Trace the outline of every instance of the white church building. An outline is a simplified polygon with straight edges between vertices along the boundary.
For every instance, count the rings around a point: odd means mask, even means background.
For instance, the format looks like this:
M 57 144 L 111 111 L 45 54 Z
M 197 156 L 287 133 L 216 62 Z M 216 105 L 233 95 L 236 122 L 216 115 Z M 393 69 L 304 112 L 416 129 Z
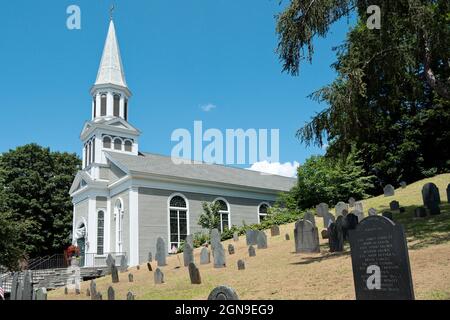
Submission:
M 107 37 L 96 81 L 90 92 L 93 98 L 91 120 L 85 123 L 80 136 L 83 146 L 83 159 L 82 170 L 77 173 L 70 191 L 73 202 L 73 243 L 79 247 L 83 266 L 100 266 L 109 252 L 116 257 L 126 255 L 129 265 L 133 266 L 146 262 L 149 252 L 155 255 L 157 238 L 162 237 L 167 245 L 167 252 L 180 245 L 187 235 L 203 231 L 197 222 L 202 212 L 202 202 L 221 202 L 221 230 L 236 225 L 259 223 L 267 215 L 267 211 L 280 192 L 290 190 L 295 184 L 295 179 L 265 174 L 243 169 L 209 164 L 175 164 L 170 157 L 143 152 L 139 148 L 140 131 L 129 123 L 130 100 L 132 95 L 126 81 L 114 24 L 111 20 Z

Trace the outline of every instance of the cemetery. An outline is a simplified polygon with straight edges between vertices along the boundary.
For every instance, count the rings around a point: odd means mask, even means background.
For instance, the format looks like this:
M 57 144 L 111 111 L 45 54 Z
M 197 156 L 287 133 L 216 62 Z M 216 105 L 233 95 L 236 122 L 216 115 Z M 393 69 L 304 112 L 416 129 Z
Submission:
M 318 210 L 312 209 L 299 221 L 261 231 L 251 231 L 222 242 L 218 240 L 218 232 L 214 229 L 210 246 L 193 249 L 189 237 L 186 251 L 176 255 L 163 256 L 158 252 L 153 252 L 153 259 L 145 266 L 127 268 L 112 266 L 112 273 L 94 280 L 81 282 L 81 294 L 72 288 L 61 288 L 50 292 L 39 291 L 38 296 L 46 295 L 48 300 L 95 300 L 104 299 L 127 300 L 185 299 L 202 300 L 219 298 L 236 299 L 306 299 L 323 300 L 346 299 L 450 299 L 450 205 L 448 201 L 447 187 L 450 181 L 450 173 L 403 186 L 399 185 L 394 191 L 389 187 L 386 193 L 374 198 L 354 202 L 352 207 L 346 203 L 340 204 L 337 220 L 335 209 L 330 206 L 328 211 L 323 210 L 326 206 L 318 206 Z M 382 258 L 374 259 L 371 253 L 375 250 L 386 253 Z M 389 276 L 376 278 L 384 270 L 389 270 Z M 361 216 L 350 213 L 355 211 L 360 212 Z M 417 210 L 426 214 L 417 216 Z M 392 220 L 385 217 L 387 211 Z

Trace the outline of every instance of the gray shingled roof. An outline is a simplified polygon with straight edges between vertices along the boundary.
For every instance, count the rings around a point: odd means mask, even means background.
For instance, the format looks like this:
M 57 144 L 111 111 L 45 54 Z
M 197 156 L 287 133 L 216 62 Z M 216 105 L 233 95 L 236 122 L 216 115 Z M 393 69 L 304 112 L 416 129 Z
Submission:
M 211 181 L 246 187 L 268 189 L 276 191 L 288 191 L 295 185 L 296 179 L 275 175 L 271 175 L 233 167 L 218 165 L 212 165 L 204 163 L 186 164 L 175 164 L 170 157 L 146 153 L 139 156 L 130 155 L 114 152 L 107 152 L 114 162 L 118 162 L 121 167 L 125 167 L 132 173 L 144 173 L 204 181 Z

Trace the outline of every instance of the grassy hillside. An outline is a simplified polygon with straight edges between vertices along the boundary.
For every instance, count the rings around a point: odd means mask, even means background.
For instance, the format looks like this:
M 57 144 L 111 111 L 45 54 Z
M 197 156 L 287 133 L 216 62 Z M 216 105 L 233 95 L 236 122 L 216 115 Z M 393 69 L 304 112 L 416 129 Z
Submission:
M 321 254 L 296 254 L 294 249 L 293 234 L 293 224 L 281 226 L 281 236 L 273 237 L 267 231 L 269 248 L 264 250 L 257 250 L 257 256 L 249 259 L 244 236 L 236 243 L 231 240 L 224 243 L 225 248 L 230 243 L 235 244 L 236 254 L 227 257 L 227 269 L 214 269 L 212 265 L 198 265 L 202 278 L 202 285 L 191 285 L 186 267 L 177 268 L 182 262 L 182 255 L 168 257 L 168 266 L 161 268 L 165 275 L 165 285 L 155 285 L 153 281 L 153 273 L 148 271 L 144 264 L 139 271 L 133 268 L 128 271 L 134 274 L 134 283 L 128 283 L 128 273 L 120 274 L 120 283 L 112 285 L 116 291 L 116 299 L 125 299 L 128 291 L 133 291 L 139 299 L 206 299 L 211 290 L 218 285 L 225 284 L 234 287 L 241 299 L 355 299 L 350 255 L 347 247 L 345 253 L 329 254 L 327 242 L 321 239 Z M 396 200 L 407 209 L 405 213 L 394 214 L 394 219 L 405 226 L 410 250 L 410 258 L 416 299 L 450 299 L 450 206 L 446 201 L 445 189 L 450 181 L 450 174 L 445 174 L 409 185 L 406 189 L 397 189 L 394 198 L 381 196 L 363 201 L 365 213 L 371 206 L 379 211 L 388 210 L 390 201 Z M 418 220 L 412 218 L 415 207 L 422 205 L 421 190 L 423 184 L 432 181 L 440 188 L 442 204 L 442 215 Z M 63 289 L 49 293 L 49 299 L 90 299 L 84 295 L 89 283 L 82 283 L 82 295 L 76 296 L 73 292 L 66 296 Z M 97 279 L 97 288 L 107 297 L 106 290 L 111 284 L 111 277 Z M 245 259 L 246 270 L 238 271 L 236 262 L 240 259 Z M 199 264 L 200 249 L 195 249 L 195 261 Z M 290 234 L 292 240 L 286 241 L 284 237 L 286 233 Z M 322 218 L 316 218 L 319 226 L 322 226 Z

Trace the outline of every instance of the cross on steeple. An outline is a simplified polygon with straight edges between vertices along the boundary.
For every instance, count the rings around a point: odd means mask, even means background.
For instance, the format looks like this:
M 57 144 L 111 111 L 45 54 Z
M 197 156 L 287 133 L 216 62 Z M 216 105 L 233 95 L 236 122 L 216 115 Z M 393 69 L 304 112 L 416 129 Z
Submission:
M 115 8 L 114 4 L 112 4 L 110 8 L 110 19 L 113 20 L 113 15 Z

